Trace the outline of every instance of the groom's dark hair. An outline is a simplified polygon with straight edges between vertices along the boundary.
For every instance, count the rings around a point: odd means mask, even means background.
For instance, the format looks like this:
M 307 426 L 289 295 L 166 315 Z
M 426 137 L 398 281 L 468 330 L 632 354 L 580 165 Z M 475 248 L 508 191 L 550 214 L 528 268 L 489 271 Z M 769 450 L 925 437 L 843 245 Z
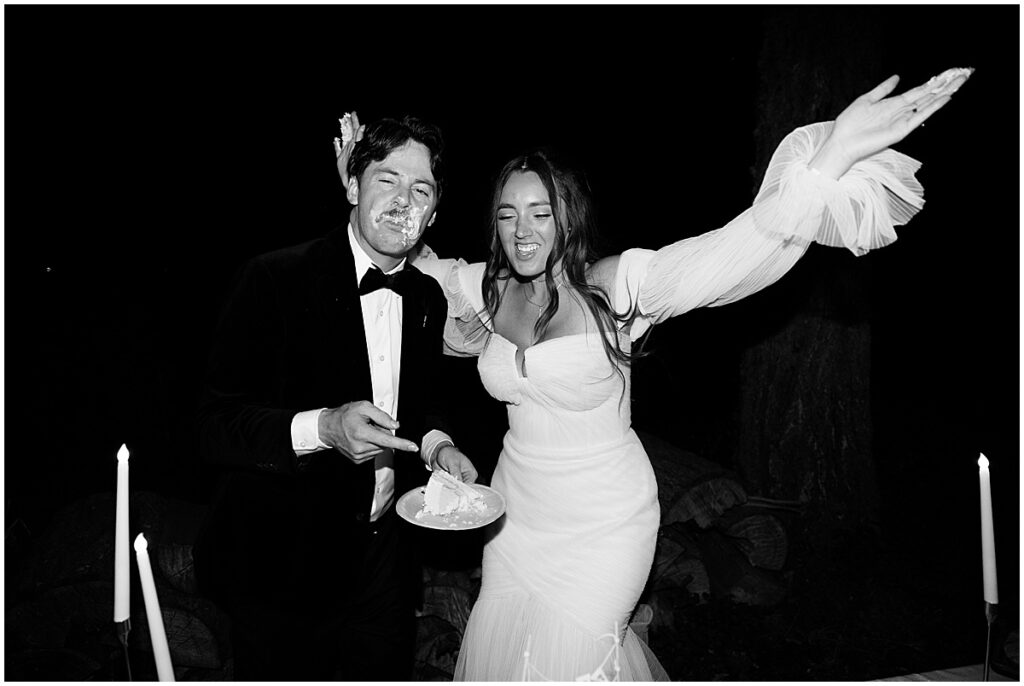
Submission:
M 427 147 L 430 152 L 430 160 L 431 172 L 434 178 L 436 198 L 440 199 L 444 182 L 444 167 L 443 163 L 444 143 L 440 128 L 416 117 L 407 115 L 401 119 L 385 118 L 366 125 L 362 139 L 355 146 L 347 164 L 347 171 L 350 178 L 359 179 L 370 163 L 382 161 L 395 150 L 411 141 L 415 141 Z

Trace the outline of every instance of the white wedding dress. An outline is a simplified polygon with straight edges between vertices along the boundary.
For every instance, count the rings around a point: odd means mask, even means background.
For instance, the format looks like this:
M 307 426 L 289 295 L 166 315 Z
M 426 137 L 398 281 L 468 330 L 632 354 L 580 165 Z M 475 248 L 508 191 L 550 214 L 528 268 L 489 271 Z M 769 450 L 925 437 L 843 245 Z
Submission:
M 507 514 L 492 526 L 484 551 L 482 587 L 465 632 L 456 669 L 455 680 L 486 681 L 608 679 L 648 681 L 668 678 L 659 662 L 627 625 L 652 567 L 660 515 L 655 476 L 642 444 L 630 426 L 629 369 L 617 374 L 605 355 L 598 332 L 573 334 L 532 344 L 517 360 L 517 346 L 490 329 L 480 289 L 484 265 L 439 259 L 427 249 L 413 263 L 440 282 L 448 298 L 450 314 L 445 339 L 450 354 L 479 356 L 478 369 L 488 393 L 507 403 L 509 426 L 491 483 L 506 498 Z M 611 298 L 620 313 L 638 303 L 641 316 L 617 338 L 625 349 L 652 325 L 696 307 L 721 305 L 740 299 L 776 281 L 799 259 L 811 241 L 844 247 L 859 255 L 895 240 L 894 224 L 903 224 L 923 206 L 922 189 L 913 176 L 920 164 L 890 149 L 859 163 L 837 182 L 820 176 L 806 166 L 832 125 L 818 124 L 796 130 L 779 145 L 754 206 L 723 228 L 675 243 L 657 251 L 638 249 L 623 252 Z

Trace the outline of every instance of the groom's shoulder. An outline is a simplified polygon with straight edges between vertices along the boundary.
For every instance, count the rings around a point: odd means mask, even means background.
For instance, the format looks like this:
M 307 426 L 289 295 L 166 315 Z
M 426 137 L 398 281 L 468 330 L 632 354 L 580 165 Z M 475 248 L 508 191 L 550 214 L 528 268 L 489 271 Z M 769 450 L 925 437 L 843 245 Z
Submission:
M 251 261 L 256 264 L 274 271 L 301 269 L 307 269 L 321 263 L 333 262 L 339 250 L 340 239 L 342 238 L 340 229 L 336 228 L 325 234 L 291 245 L 267 251 L 253 257 Z
M 423 272 L 410 263 L 407 263 L 406 268 L 413 276 L 417 290 L 422 293 L 432 302 L 438 302 L 445 303 L 446 299 L 443 290 L 436 280 L 431 276 Z
M 406 268 L 414 277 L 413 283 L 416 291 L 420 296 L 430 312 L 436 312 L 447 313 L 447 299 L 442 288 L 436 280 L 431 276 L 419 270 L 412 264 L 407 263 Z

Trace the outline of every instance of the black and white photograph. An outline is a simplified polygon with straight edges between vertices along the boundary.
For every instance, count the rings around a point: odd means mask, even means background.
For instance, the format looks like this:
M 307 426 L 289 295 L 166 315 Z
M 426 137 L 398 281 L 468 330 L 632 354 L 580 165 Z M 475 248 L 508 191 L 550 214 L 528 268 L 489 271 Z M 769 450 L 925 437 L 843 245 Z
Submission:
M 4 681 L 146 681 L 1019 681 L 1020 535 L 1020 5 L 504 4 L 12 4 L 4 5 L 5 571 Z

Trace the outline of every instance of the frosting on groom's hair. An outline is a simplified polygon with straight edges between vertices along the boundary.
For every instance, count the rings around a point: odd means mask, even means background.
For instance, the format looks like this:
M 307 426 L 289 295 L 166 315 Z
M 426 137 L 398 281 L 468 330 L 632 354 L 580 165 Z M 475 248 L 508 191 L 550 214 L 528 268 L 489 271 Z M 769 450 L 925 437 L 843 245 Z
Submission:
M 390 153 L 411 141 L 415 141 L 424 145 L 430 152 L 430 160 L 431 172 L 434 178 L 436 197 L 440 199 L 444 183 L 444 166 L 443 161 L 444 143 L 440 128 L 419 118 L 407 115 L 401 119 L 385 118 L 366 125 L 362 139 L 356 143 L 347 164 L 347 171 L 350 178 L 359 179 L 370 163 L 383 161 Z

